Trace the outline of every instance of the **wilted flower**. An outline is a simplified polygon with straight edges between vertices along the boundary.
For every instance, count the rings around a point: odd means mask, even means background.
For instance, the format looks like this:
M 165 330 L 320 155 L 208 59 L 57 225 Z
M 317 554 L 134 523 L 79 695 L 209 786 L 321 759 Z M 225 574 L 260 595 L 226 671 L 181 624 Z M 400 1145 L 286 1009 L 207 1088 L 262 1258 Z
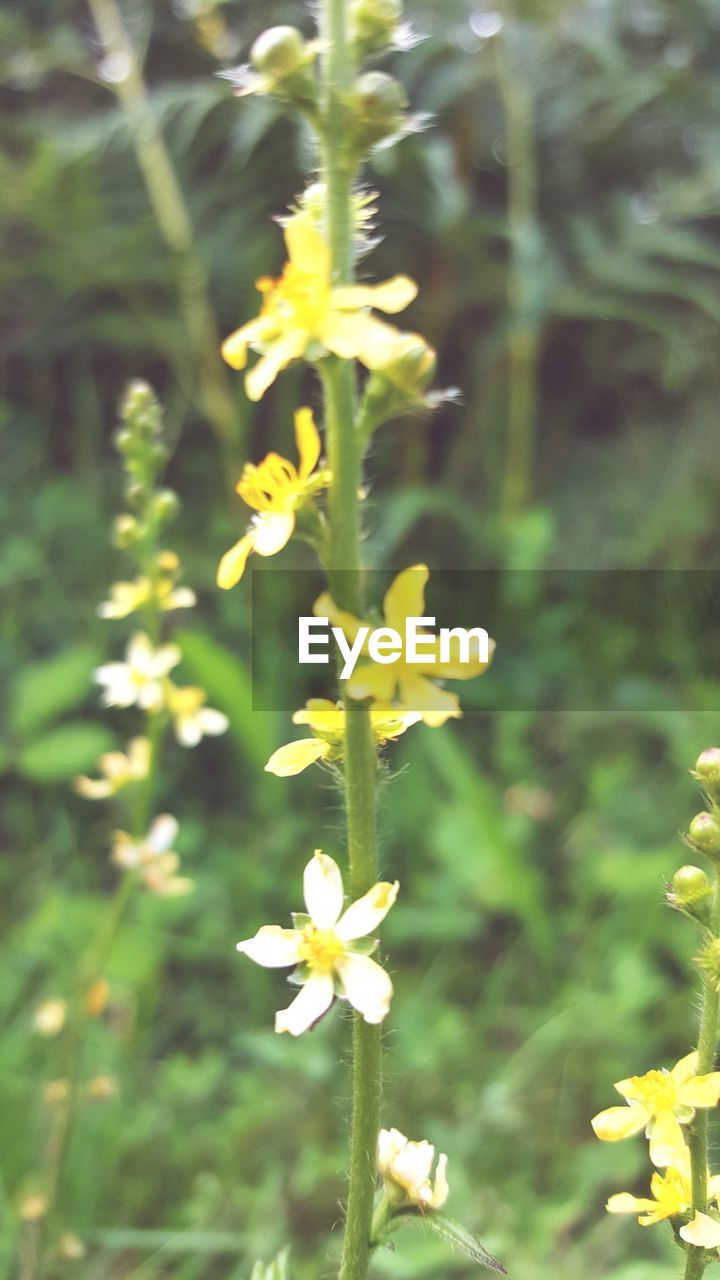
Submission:
M 222 712 L 205 705 L 207 695 L 203 689 L 195 686 L 175 686 L 168 681 L 165 688 L 166 706 L 173 720 L 176 737 L 180 744 L 186 747 L 195 747 L 204 736 L 215 736 L 223 734 L 229 727 L 228 717 Z
M 309 215 L 302 213 L 288 219 L 284 231 L 289 259 L 279 280 L 261 278 L 256 285 L 264 299 L 260 316 L 241 327 L 223 342 L 222 354 L 232 368 L 243 369 L 247 362 L 248 347 L 261 351 L 261 359 L 246 377 L 246 391 L 251 400 L 260 400 L 279 373 L 297 358 L 317 359 L 330 352 L 344 359 L 358 359 L 369 369 L 381 368 L 388 360 L 388 348 L 398 331 L 370 314 L 372 306 L 391 315 L 404 310 L 417 295 L 417 287 L 408 277 L 399 275 L 381 284 L 336 286 L 332 284 L 331 263 L 328 245 Z
M 439 1154 L 434 1180 L 430 1180 L 435 1157 L 435 1147 L 425 1140 L 419 1142 L 408 1140 L 398 1129 L 384 1130 L 379 1133 L 378 1148 L 378 1168 L 386 1184 L 391 1184 L 389 1189 L 393 1191 L 397 1188 L 402 1194 L 402 1202 L 423 1209 L 439 1209 L 445 1204 L 449 1191 L 446 1174 L 447 1166 L 447 1155 Z
M 222 557 L 216 580 L 221 588 L 228 589 L 235 585 L 243 575 L 248 556 L 253 551 L 265 557 L 275 555 L 284 548 L 294 532 L 297 510 L 330 482 L 331 476 L 327 468 L 317 468 L 322 443 L 310 408 L 301 408 L 294 414 L 295 434 L 299 458 L 299 467 L 275 453 L 269 453 L 259 465 L 246 464 L 236 488 L 243 501 L 257 512 L 244 536 Z
M 102 702 L 104 706 L 128 707 L 136 704 L 145 711 L 159 710 L 164 700 L 164 689 L 163 682 L 169 673 L 181 660 L 181 652 L 177 645 L 169 644 L 154 648 L 146 633 L 136 633 L 128 643 L 125 662 L 108 663 L 96 669 L 93 677 L 103 687 Z
M 368 1023 L 379 1024 L 388 1012 L 393 990 L 389 975 L 368 954 L 378 943 L 360 942 L 378 927 L 394 903 L 398 892 L 398 883 L 380 882 L 343 912 L 343 884 L 339 868 L 333 859 L 318 850 L 304 871 L 304 891 L 307 913 L 294 916 L 294 929 L 284 929 L 279 926 L 263 926 L 254 937 L 238 944 L 238 950 L 263 967 L 274 968 L 298 966 L 291 978 L 303 988 L 290 1006 L 276 1014 L 275 1030 L 296 1036 L 308 1029 L 328 1010 L 335 996 L 349 1001 Z
M 323 699 L 312 699 L 292 716 L 293 723 L 309 725 L 314 736 L 286 744 L 275 751 L 266 764 L 265 770 L 280 777 L 295 776 L 315 762 L 322 760 L 332 764 L 342 760 L 344 751 L 345 712 L 342 704 Z M 370 711 L 371 728 L 376 745 L 395 740 L 422 717 L 420 713 L 374 704 Z
M 685 1142 L 681 1126 L 687 1124 L 694 1118 L 695 1108 L 715 1107 L 720 1097 L 720 1071 L 697 1076 L 698 1053 L 692 1052 L 677 1063 L 671 1070 L 652 1070 L 643 1076 L 629 1078 L 616 1083 L 614 1087 L 627 1101 L 628 1105 L 609 1108 L 595 1116 L 591 1123 L 596 1136 L 604 1141 L 617 1141 L 645 1130 L 652 1162 L 659 1167 L 677 1165 L 677 1152 L 685 1150 Z
M 67 1006 L 65 1000 L 54 998 L 42 1002 L 35 1011 L 33 1018 L 33 1026 L 36 1032 L 47 1037 L 51 1037 L 59 1033 L 65 1025 L 67 1017 Z
M 112 852 L 112 860 L 127 871 L 136 871 L 144 883 L 152 892 L 162 896 L 180 896 L 193 889 L 193 881 L 176 875 L 180 862 L 179 857 L 172 847 L 178 832 L 178 822 L 172 815 L 164 814 L 155 818 L 147 835 L 141 840 L 137 840 L 125 831 L 115 831 Z
M 98 767 L 103 777 L 98 779 L 80 776 L 75 779 L 73 785 L 76 792 L 84 798 L 95 799 L 104 799 L 112 796 L 131 783 L 144 780 L 149 772 L 151 757 L 151 748 L 149 739 L 145 737 L 137 737 L 129 741 L 126 754 L 118 751 L 105 753 L 99 758 Z

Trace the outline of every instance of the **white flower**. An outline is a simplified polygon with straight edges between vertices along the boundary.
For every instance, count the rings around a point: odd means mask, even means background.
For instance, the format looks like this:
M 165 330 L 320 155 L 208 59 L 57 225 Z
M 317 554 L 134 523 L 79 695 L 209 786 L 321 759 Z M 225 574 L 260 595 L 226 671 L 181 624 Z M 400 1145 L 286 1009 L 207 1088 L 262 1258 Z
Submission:
M 67 1016 L 67 1006 L 65 1000 L 54 998 L 45 1001 L 38 1006 L 33 1017 L 33 1027 L 39 1034 L 48 1037 L 58 1034 L 64 1027 Z
M 206 696 L 204 689 L 192 686 L 178 687 L 168 683 L 166 690 L 167 707 L 174 721 L 174 727 L 177 740 L 185 747 L 195 747 L 204 736 L 214 736 L 223 734 L 229 727 L 228 717 L 218 710 L 205 706 Z
M 294 917 L 295 929 L 284 929 L 279 926 L 265 926 L 251 939 L 239 943 L 237 949 L 259 964 L 267 968 L 298 966 L 291 979 L 303 987 L 291 1006 L 276 1013 L 275 1030 L 297 1036 L 311 1027 L 329 1008 L 335 996 L 348 1000 L 368 1023 L 380 1024 L 388 1012 L 393 990 L 389 975 L 367 953 L 378 945 L 358 942 L 377 928 L 397 899 L 398 883 L 379 882 L 342 913 L 344 896 L 341 873 L 335 861 L 318 850 L 304 871 L 304 892 L 307 914 Z
M 94 679 L 103 687 L 102 702 L 104 706 L 130 707 L 134 704 L 147 711 L 156 711 L 162 706 L 164 698 L 163 682 L 170 670 L 179 663 L 182 655 L 177 645 L 170 644 L 154 649 L 148 636 L 143 633 L 136 633 L 128 643 L 125 662 L 116 662 L 103 665 L 95 670 Z
M 173 551 L 162 551 L 157 556 L 152 577 L 145 575 L 139 576 L 133 581 L 119 581 L 111 585 L 109 599 L 99 605 L 97 611 L 99 616 L 105 619 L 121 619 L 150 604 L 162 611 L 168 611 L 180 608 L 192 608 L 197 603 L 195 593 L 188 587 L 177 587 L 176 581 L 180 571 L 180 560 Z
M 125 831 L 115 831 L 113 840 L 112 860 L 127 871 L 136 871 L 147 887 L 153 892 L 163 896 L 178 896 L 188 893 L 193 887 L 192 880 L 176 875 L 180 862 L 178 855 L 171 849 L 179 830 L 177 821 L 172 815 L 164 814 L 154 819 L 149 831 L 143 839 L 137 840 Z
M 708 1249 L 718 1249 L 720 1245 L 720 1221 L 702 1213 L 696 1213 L 693 1220 L 680 1228 L 680 1237 L 691 1245 Z M 710 1179 L 717 1184 L 718 1179 Z
M 127 754 L 119 751 L 106 753 L 99 758 L 98 767 L 103 777 L 97 780 L 81 775 L 74 780 L 74 788 L 77 793 L 85 798 L 100 799 L 111 797 L 128 784 L 146 779 L 149 771 L 151 755 L 151 748 L 149 739 L 145 737 L 135 737 L 128 744 Z
M 449 1190 L 446 1176 L 447 1156 L 441 1153 L 438 1158 L 434 1182 L 431 1181 L 431 1172 L 435 1157 L 435 1147 L 424 1140 L 417 1142 L 409 1140 L 397 1129 L 380 1130 L 378 1145 L 378 1167 L 384 1180 L 402 1190 L 405 1202 L 421 1208 L 440 1209 L 446 1202 Z

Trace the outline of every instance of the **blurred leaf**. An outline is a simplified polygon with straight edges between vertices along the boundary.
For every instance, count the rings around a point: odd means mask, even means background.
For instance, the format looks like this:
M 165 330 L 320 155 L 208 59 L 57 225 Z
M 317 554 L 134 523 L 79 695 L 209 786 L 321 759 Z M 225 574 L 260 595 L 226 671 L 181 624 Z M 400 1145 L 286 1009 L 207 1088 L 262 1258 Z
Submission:
M 24 747 L 19 754 L 18 763 L 20 770 L 33 781 L 41 783 L 51 783 L 64 781 L 92 768 L 99 756 L 115 747 L 116 741 L 112 733 L 101 725 L 90 722 L 71 722 L 50 730 Z
M 251 680 L 240 658 L 221 645 L 208 632 L 194 631 L 183 631 L 176 634 L 176 639 L 183 652 L 183 660 L 197 682 L 206 690 L 210 703 L 227 714 L 232 732 L 253 764 L 262 769 L 275 746 L 267 715 L 253 711 Z
M 17 733 L 26 736 L 66 711 L 75 707 L 85 700 L 91 687 L 92 671 L 98 661 L 96 650 L 86 645 L 77 645 L 63 650 L 49 658 L 23 667 L 18 675 L 11 706 L 11 725 Z
M 288 1264 L 289 1248 L 285 1247 L 270 1265 L 265 1265 L 260 1261 L 256 1262 L 252 1272 L 250 1280 L 288 1280 L 289 1274 Z
M 506 1269 L 499 1260 L 486 1249 L 480 1241 L 461 1224 L 441 1211 L 434 1210 L 425 1214 L 413 1211 L 398 1215 L 397 1221 L 423 1227 L 439 1235 L 452 1246 L 460 1249 L 473 1261 L 485 1269 L 501 1274 L 507 1274 Z

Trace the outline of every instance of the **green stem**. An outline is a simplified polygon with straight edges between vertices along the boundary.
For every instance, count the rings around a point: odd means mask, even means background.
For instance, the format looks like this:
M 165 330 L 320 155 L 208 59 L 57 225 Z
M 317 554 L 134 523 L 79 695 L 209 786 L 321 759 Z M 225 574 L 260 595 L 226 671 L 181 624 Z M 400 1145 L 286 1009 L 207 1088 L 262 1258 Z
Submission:
M 152 114 L 149 94 L 137 54 L 124 26 L 121 14 L 114 0 L 89 0 L 89 5 L 106 56 L 117 59 L 125 74 L 113 87 L 124 110 L 148 196 L 161 236 L 174 261 L 178 291 L 187 328 L 197 360 L 202 406 L 219 439 L 227 446 L 237 443 L 239 431 L 238 413 L 219 351 L 220 342 L 210 296 L 206 272 L 196 249 L 193 225 L 164 137 Z
M 329 585 L 337 605 L 362 617 L 364 603 L 360 543 L 359 491 L 361 482 L 362 454 L 357 428 L 357 391 L 354 365 L 329 356 L 322 363 L 328 456 L 333 478 L 329 498 L 330 530 L 328 565 Z M 327 230 L 334 282 L 347 284 L 353 280 L 353 222 L 352 189 L 354 166 L 346 145 L 348 134 L 343 95 L 353 79 L 353 56 L 347 32 L 346 0 L 322 0 L 320 23 L 323 45 L 321 119 L 323 174 L 327 205 Z M 366 1280 L 369 1262 L 376 1177 L 375 1168 L 382 1082 L 380 1027 L 367 1024 L 357 1012 L 353 1016 L 352 1107 L 348 1201 L 340 1280 Z M 345 786 L 350 894 L 353 898 L 365 893 L 377 879 L 376 791 L 377 763 L 367 704 L 345 699 Z
M 695 1212 L 706 1212 L 708 1205 L 707 1171 L 708 1165 L 708 1109 L 698 1109 L 688 1133 L 688 1144 L 690 1152 L 692 1197 L 692 1207 Z M 714 1066 L 720 1029 L 720 993 L 713 977 L 709 976 L 704 980 L 698 1046 L 698 1075 L 708 1074 Z M 684 1280 L 701 1280 L 710 1256 L 701 1247 L 689 1246 Z M 720 934 L 720 882 L 716 876 L 714 885 L 709 934 L 712 939 L 717 939 Z

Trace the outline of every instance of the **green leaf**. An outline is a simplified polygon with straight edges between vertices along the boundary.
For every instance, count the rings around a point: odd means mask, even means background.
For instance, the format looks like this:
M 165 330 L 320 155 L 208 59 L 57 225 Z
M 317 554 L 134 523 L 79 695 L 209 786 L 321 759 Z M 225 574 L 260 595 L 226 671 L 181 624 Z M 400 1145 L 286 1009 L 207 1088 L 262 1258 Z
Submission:
M 473 1261 L 483 1268 L 504 1275 L 508 1273 L 498 1258 L 489 1252 L 478 1239 L 456 1220 L 437 1210 L 421 1213 L 414 1209 L 397 1215 L 392 1223 L 409 1223 L 424 1227 L 438 1235 L 453 1247 L 459 1248 Z
M 231 729 L 251 762 L 262 770 L 268 758 L 277 745 L 272 734 L 273 717 L 253 710 L 251 680 L 245 668 L 238 656 L 216 642 L 208 633 L 200 631 L 184 631 L 176 634 L 175 638 L 182 649 L 184 664 L 190 671 L 194 680 L 205 689 L 210 704 L 228 715 Z
M 255 1263 L 250 1280 L 288 1280 L 289 1274 L 288 1266 L 289 1248 L 285 1247 L 270 1265 L 266 1265 L 259 1261 Z
M 93 767 L 99 755 L 114 748 L 117 744 L 114 736 L 101 725 L 81 721 L 67 723 L 49 731 L 25 746 L 19 754 L 18 769 L 34 782 L 51 783 L 65 781 Z
M 87 696 L 91 685 L 92 670 L 97 663 L 97 653 L 91 646 L 75 645 L 60 652 L 47 659 L 27 665 L 20 671 L 14 691 L 11 712 L 11 725 L 18 734 L 26 737 L 64 712 L 81 704 Z

